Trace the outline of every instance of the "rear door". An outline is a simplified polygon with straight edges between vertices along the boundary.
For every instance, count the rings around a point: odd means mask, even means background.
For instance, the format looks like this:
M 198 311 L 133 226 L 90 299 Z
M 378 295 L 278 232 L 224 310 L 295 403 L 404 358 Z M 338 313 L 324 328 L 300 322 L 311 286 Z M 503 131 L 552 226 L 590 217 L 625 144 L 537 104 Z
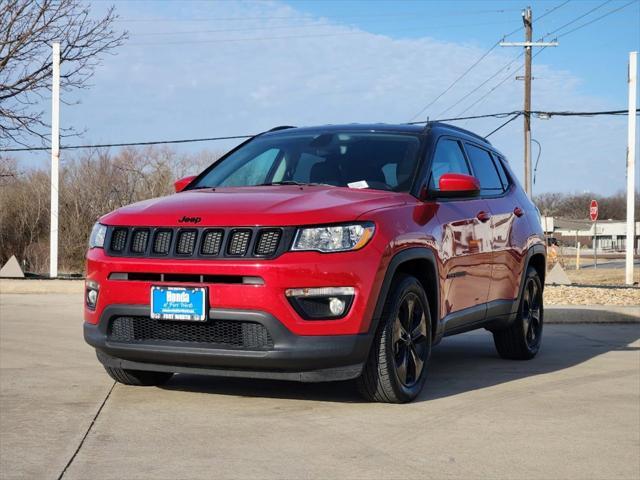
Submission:
M 450 331 L 484 319 L 491 278 L 491 265 L 492 261 L 490 220 L 489 209 L 486 200 L 476 197 L 469 198 L 439 199 L 436 214 L 441 226 L 440 252 L 443 263 L 441 281 L 442 287 L 441 318 L 447 317 L 446 330 Z M 453 173 L 472 174 L 460 140 L 452 137 L 439 137 L 433 156 L 429 182 L 430 189 L 437 191 L 439 179 L 444 173 Z
M 466 142 L 465 147 L 474 175 L 479 179 L 481 187 L 481 195 L 488 204 L 491 215 L 492 244 L 493 258 L 491 277 L 491 284 L 487 300 L 491 302 L 489 315 L 493 316 L 508 312 L 517 293 L 521 264 L 521 252 L 524 241 L 520 236 L 516 228 L 523 214 L 523 210 L 518 208 L 517 191 L 502 165 L 498 155 L 476 144 Z

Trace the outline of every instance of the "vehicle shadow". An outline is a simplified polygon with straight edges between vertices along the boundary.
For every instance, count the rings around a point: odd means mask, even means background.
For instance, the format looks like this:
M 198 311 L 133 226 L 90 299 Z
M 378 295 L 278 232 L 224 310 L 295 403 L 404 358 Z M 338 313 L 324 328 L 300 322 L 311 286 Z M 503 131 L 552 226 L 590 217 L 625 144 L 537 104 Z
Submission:
M 446 338 L 433 351 L 430 363 L 427 382 L 417 402 L 447 397 L 514 381 L 523 378 L 564 370 L 611 351 L 640 350 L 639 346 L 630 345 L 640 338 L 640 323 L 622 324 L 598 324 L 546 325 L 542 347 L 537 357 L 530 361 L 513 361 L 500 359 L 495 350 L 491 334 L 484 329 Z M 162 389 L 235 396 L 257 397 L 349 403 L 363 402 L 352 382 L 306 383 L 264 380 L 225 378 L 200 375 L 178 374 Z

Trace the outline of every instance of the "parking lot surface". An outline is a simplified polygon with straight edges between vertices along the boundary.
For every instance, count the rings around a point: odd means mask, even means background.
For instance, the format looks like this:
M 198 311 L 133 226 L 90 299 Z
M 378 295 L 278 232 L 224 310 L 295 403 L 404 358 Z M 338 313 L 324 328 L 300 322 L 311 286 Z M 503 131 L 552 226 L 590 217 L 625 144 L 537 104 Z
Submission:
M 177 375 L 164 388 L 139 388 L 113 385 L 82 338 L 82 297 L 76 294 L 0 294 L 0 478 L 128 479 L 211 478 L 524 478 L 640 479 L 640 324 L 615 325 L 546 325 L 542 350 L 537 358 L 526 363 L 498 359 L 489 333 L 483 330 L 447 339 L 434 349 L 427 385 L 418 401 L 404 406 L 363 403 L 349 383 L 316 384 L 220 379 L 202 376 Z

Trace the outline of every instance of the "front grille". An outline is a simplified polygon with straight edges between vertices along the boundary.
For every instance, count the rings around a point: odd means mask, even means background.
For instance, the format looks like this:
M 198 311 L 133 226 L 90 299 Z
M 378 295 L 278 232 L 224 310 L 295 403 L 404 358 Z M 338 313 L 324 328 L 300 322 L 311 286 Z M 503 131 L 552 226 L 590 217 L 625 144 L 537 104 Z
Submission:
M 218 255 L 220 251 L 224 234 L 223 230 L 210 230 L 205 232 L 202 242 L 201 250 L 201 254 L 206 255 Z
M 235 230 L 231 235 L 231 239 L 229 243 L 228 252 L 229 255 L 238 256 L 242 256 L 246 254 L 251 236 L 251 230 Z
M 156 232 L 154 240 L 153 253 L 163 255 L 167 255 L 169 252 L 172 236 L 172 230 L 160 230 Z
M 109 340 L 116 342 L 133 343 L 166 342 L 207 344 L 221 348 L 227 348 L 251 350 L 267 350 L 273 348 L 273 340 L 266 327 L 259 323 L 221 320 L 213 320 L 201 323 L 191 322 L 161 321 L 142 316 L 129 317 L 124 316 L 114 318 L 111 323 L 108 335 Z
M 149 231 L 145 229 L 143 230 L 135 230 L 133 234 L 131 246 L 131 252 L 140 254 L 146 252 L 147 244 L 149 236 Z
M 296 227 L 245 227 L 241 228 L 225 227 L 192 227 L 188 228 L 172 227 L 119 227 L 108 227 L 105 245 L 105 254 L 112 256 L 120 256 L 192 259 L 274 258 L 287 251 L 293 239 Z
M 280 238 L 281 234 L 281 230 L 263 230 L 260 234 L 255 251 L 256 255 L 263 256 L 268 256 L 273 255 L 277 248 Z
M 178 241 L 176 249 L 176 253 L 182 255 L 193 255 L 197 236 L 197 230 L 182 230 L 178 235 Z
M 111 249 L 116 252 L 121 252 L 125 249 L 128 232 L 127 228 L 115 228 L 112 234 L 111 241 Z

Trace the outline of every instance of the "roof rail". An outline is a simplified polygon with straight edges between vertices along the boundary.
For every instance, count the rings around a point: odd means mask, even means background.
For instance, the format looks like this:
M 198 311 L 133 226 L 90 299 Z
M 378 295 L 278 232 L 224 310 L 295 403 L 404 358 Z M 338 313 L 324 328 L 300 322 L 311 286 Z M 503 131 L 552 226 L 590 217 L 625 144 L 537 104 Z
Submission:
M 447 123 L 437 122 L 430 122 L 425 125 L 425 131 L 429 127 L 439 127 L 456 131 L 476 138 L 490 145 L 492 145 L 490 141 L 484 137 L 480 135 L 460 127 L 455 126 Z
M 266 132 L 272 132 L 287 129 L 296 128 L 295 126 L 283 125 L 281 126 L 277 126 L 270 129 Z

